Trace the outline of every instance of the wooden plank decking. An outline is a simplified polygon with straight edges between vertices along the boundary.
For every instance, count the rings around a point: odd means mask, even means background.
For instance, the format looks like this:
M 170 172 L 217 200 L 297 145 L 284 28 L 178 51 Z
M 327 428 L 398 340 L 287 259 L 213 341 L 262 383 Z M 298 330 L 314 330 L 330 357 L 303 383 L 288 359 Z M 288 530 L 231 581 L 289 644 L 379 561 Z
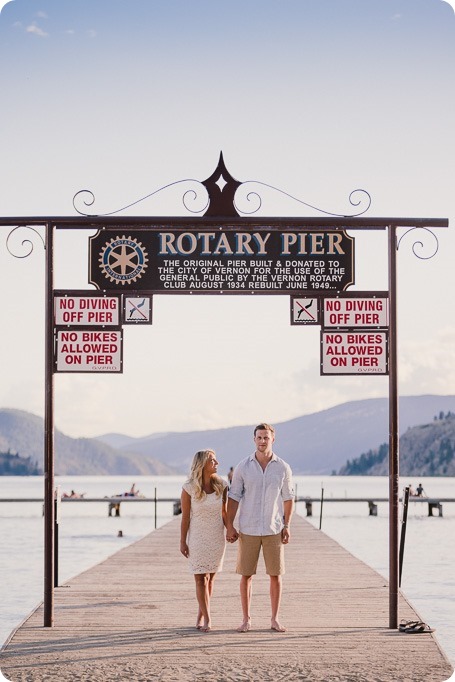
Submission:
M 289 630 L 282 634 L 270 630 L 268 580 L 261 561 L 253 588 L 253 629 L 248 633 L 236 633 L 236 627 L 241 620 L 238 586 L 240 578 L 234 573 L 236 545 L 228 545 L 224 572 L 219 574 L 212 603 L 213 631 L 201 634 L 194 626 L 197 611 L 193 578 L 188 572 L 186 561 L 179 553 L 179 519 L 173 521 L 56 589 L 54 628 L 43 628 L 42 605 L 25 621 L 1 651 L 0 670 L 11 682 L 58 682 L 127 680 L 131 682 L 196 680 L 200 682 L 255 680 L 275 682 L 293 680 L 355 682 L 442 682 L 451 676 L 453 670 L 432 634 L 410 635 L 388 630 L 388 586 L 383 578 L 301 517 L 294 517 L 292 542 L 286 549 L 287 573 L 285 577 L 281 619 Z M 416 614 L 404 598 L 400 596 L 400 618 L 414 619 Z

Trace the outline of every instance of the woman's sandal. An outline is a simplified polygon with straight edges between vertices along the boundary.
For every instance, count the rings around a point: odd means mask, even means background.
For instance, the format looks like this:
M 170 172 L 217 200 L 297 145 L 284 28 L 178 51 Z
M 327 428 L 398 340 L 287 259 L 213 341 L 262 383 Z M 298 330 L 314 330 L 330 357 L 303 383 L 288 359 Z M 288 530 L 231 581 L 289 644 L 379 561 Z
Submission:
M 427 633 L 431 633 L 435 631 L 435 630 L 425 623 L 421 621 L 414 621 L 416 622 L 411 622 L 401 631 L 408 634 Z
M 399 630 L 400 632 L 404 632 L 406 628 L 417 624 L 421 622 L 420 621 L 402 620 L 399 626 Z

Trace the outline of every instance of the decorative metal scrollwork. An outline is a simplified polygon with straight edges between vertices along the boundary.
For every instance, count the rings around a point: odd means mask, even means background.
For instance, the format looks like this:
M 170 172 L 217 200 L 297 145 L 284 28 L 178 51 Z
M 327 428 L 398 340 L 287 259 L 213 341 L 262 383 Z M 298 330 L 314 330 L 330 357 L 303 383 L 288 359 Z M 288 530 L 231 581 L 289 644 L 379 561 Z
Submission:
M 6 247 L 8 251 L 13 257 L 21 259 L 30 256 L 34 249 L 34 242 L 32 238 L 27 237 L 22 239 L 19 246 L 12 244 L 13 236 L 16 237 L 17 230 L 29 230 L 39 237 L 45 250 L 45 240 L 38 230 L 31 226 L 21 226 L 21 225 L 12 229 L 8 235 L 6 241 Z M 16 253 L 15 248 L 27 249 L 25 253 Z
M 397 242 L 397 251 L 399 248 L 402 240 L 411 232 L 417 230 L 421 230 L 426 236 L 430 234 L 433 241 L 433 249 L 429 255 L 422 255 L 418 253 L 417 249 L 422 250 L 428 248 L 427 243 L 425 243 L 420 239 L 416 238 L 412 245 L 412 250 L 415 256 L 423 260 L 428 260 L 434 257 L 438 251 L 439 247 L 439 242 L 437 237 L 429 228 L 417 226 L 409 229 L 404 233 L 400 237 Z
M 243 182 L 236 180 L 227 169 L 221 152 L 216 170 L 205 180 L 201 181 L 193 179 L 179 180 L 165 185 L 141 198 L 113 211 L 105 213 L 89 213 L 80 207 L 80 200 L 86 208 L 94 205 L 95 197 L 91 190 L 80 190 L 73 196 L 73 206 L 80 215 L 87 217 L 107 217 L 124 211 L 148 199 L 169 188 L 185 183 L 194 183 L 198 189 L 191 188 L 185 191 L 182 198 L 182 203 L 187 211 L 194 214 L 199 214 L 209 217 L 235 217 L 257 213 L 262 206 L 263 201 L 258 191 L 248 191 L 247 186 L 255 185 L 270 189 L 299 203 L 328 216 L 352 218 L 363 215 L 371 207 L 371 196 L 366 190 L 360 189 L 353 190 L 349 196 L 349 204 L 361 209 L 353 213 L 336 213 L 324 210 L 298 198 L 285 191 L 264 182 L 251 180 Z M 204 205 L 200 208 L 194 208 L 200 201 L 200 195 L 199 190 L 202 186 L 204 194 Z M 241 208 L 242 201 L 253 204 L 253 207 Z M 246 197 L 242 193 L 242 189 L 247 190 Z
M 73 206 L 77 213 L 86 217 L 105 217 L 114 215 L 133 207 L 146 200 L 171 187 L 186 183 L 194 183 L 202 187 L 204 195 L 203 199 L 204 205 L 200 208 L 191 207 L 189 203 L 194 203 L 200 201 L 200 192 L 193 188 L 186 190 L 182 197 L 182 202 L 186 210 L 194 214 L 201 214 L 207 209 L 209 202 L 206 189 L 200 181 L 193 179 L 183 179 L 167 184 L 140 198 L 116 210 L 104 213 L 89 213 L 78 207 L 80 200 L 86 208 L 94 205 L 95 201 L 95 194 L 90 190 L 85 189 L 77 192 L 73 198 Z
M 326 215 L 333 217 L 357 217 L 364 214 L 370 208 L 372 200 L 370 195 L 366 190 L 360 189 L 353 190 L 349 195 L 349 203 L 353 206 L 359 206 L 366 201 L 366 205 L 359 211 L 354 213 L 345 213 L 341 214 L 332 212 L 322 209 L 294 196 L 287 192 L 269 184 L 259 181 L 249 181 L 241 182 L 240 188 L 248 184 L 256 184 L 278 192 L 283 195 L 288 197 L 297 202 Z M 236 209 L 246 215 L 255 213 L 262 207 L 262 197 L 255 191 L 251 191 L 246 194 L 245 201 L 252 201 L 252 196 L 256 200 L 258 205 L 252 210 L 248 211 L 241 209 L 236 202 Z M 354 198 L 355 195 L 361 196 L 359 200 L 355 201 Z M 238 190 L 236 194 L 236 199 L 240 198 L 240 193 Z

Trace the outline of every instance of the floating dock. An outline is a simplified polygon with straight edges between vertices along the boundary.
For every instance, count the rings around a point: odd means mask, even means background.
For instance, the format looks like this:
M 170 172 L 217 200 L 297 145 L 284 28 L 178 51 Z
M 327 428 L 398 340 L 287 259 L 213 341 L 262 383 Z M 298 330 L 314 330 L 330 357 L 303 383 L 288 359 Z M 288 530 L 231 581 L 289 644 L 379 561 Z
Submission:
M 37 608 L 12 635 L 0 653 L 0 670 L 10 682 L 99 682 L 117 680 L 132 682 L 238 682 L 242 681 L 277 682 L 304 680 L 311 682 L 443 682 L 451 677 L 453 669 L 433 634 L 405 634 L 388 628 L 388 585 L 386 580 L 300 516 L 293 518 L 291 542 L 286 548 L 286 571 L 280 619 L 287 628 L 286 634 L 270 630 L 269 582 L 261 559 L 253 584 L 252 629 L 247 634 L 235 631 L 242 620 L 239 593 L 239 577 L 235 573 L 236 545 L 227 545 L 224 571 L 217 576 L 212 604 L 212 631 L 205 634 L 195 628 L 197 609 L 193 576 L 188 571 L 187 561 L 179 552 L 180 522 L 178 518 L 55 589 L 55 627 L 43 628 L 43 605 Z M 420 620 L 419 616 L 401 594 L 399 619 Z

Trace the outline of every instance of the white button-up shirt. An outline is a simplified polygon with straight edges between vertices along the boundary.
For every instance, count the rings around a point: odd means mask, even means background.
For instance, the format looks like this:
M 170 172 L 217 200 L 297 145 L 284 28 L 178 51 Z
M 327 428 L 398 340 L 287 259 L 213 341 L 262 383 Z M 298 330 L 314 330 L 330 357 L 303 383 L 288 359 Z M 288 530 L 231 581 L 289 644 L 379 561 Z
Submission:
M 264 471 L 253 453 L 253 454 L 240 462 L 235 468 L 232 482 L 229 492 L 229 497 L 239 502 L 238 522 L 239 531 L 247 535 L 261 536 L 266 535 L 274 535 L 282 531 L 283 525 L 283 502 L 294 498 L 294 490 L 291 467 L 273 453 L 272 457 Z

